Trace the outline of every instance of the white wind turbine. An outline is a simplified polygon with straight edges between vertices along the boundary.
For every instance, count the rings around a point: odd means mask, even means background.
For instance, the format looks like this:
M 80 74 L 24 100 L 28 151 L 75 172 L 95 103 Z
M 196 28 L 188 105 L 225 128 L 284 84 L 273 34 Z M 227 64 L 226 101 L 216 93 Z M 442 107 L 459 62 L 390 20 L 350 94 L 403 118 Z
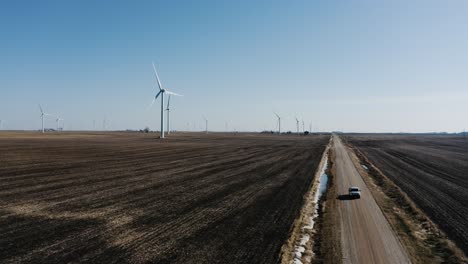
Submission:
M 167 111 L 167 133 L 169 136 L 170 132 L 170 107 L 169 109 L 171 96 L 169 93 L 168 99 L 166 111 Z
M 303 118 L 302 120 L 302 127 L 303 129 L 302 131 L 304 134 L 305 130 L 305 124 Z
M 40 104 L 39 107 L 39 108 L 41 112 L 42 128 L 42 133 L 44 133 L 44 118 L 45 116 L 49 116 L 49 114 L 44 112 Z
M 276 113 L 274 114 L 277 116 L 278 120 L 278 134 L 281 134 L 281 117 Z
M 182 96 L 182 95 L 163 89 L 158 75 L 157 72 L 156 68 L 153 62 L 153 68 L 157 81 L 159 89 L 159 91 L 155 96 L 151 104 L 150 103 L 150 107 L 154 104 L 155 100 L 161 95 L 161 131 L 160 138 L 164 138 L 164 94 L 166 93 L 169 95 Z
M 208 133 L 208 119 L 205 117 L 203 117 L 205 121 L 205 132 Z
M 299 134 L 299 121 L 297 117 L 295 117 L 296 120 L 297 134 Z
M 59 131 L 59 127 L 60 121 L 61 121 L 65 120 L 63 119 L 58 116 L 57 116 L 56 120 L 57 126 L 56 124 L 57 128 L 57 131 Z

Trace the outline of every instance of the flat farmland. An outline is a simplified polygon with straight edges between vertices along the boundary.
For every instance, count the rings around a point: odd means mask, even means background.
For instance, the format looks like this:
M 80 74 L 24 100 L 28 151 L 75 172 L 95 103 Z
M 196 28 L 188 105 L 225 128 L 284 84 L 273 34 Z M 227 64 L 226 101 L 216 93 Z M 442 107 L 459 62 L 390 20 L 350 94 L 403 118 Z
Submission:
M 307 191 L 330 136 L 282 136 L 251 134 L 176 134 L 163 141 L 156 139 L 156 134 L 118 133 L 74 134 L 0 133 L 0 263 L 70 263 L 85 262 L 96 263 L 278 263 L 281 247 L 288 237 L 291 226 L 302 207 L 303 194 Z
M 461 137 L 418 135 L 411 136 L 395 135 L 355 135 L 347 137 L 348 142 L 356 147 L 376 166 L 402 189 L 462 250 L 468 255 L 468 140 Z

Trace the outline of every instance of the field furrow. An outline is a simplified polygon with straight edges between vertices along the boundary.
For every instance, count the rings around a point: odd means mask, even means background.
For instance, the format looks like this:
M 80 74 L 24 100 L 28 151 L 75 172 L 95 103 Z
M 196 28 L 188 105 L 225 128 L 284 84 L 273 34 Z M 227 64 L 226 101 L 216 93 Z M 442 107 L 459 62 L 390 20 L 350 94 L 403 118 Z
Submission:
M 1 263 L 62 263 L 69 262 L 116 263 L 274 263 L 279 261 L 280 250 L 301 207 L 303 195 L 311 182 L 328 140 L 328 136 L 314 136 L 230 135 L 172 135 L 169 139 L 161 141 L 144 134 L 128 134 L 124 133 L 43 135 L 25 134 L 0 135 L 0 233 Z

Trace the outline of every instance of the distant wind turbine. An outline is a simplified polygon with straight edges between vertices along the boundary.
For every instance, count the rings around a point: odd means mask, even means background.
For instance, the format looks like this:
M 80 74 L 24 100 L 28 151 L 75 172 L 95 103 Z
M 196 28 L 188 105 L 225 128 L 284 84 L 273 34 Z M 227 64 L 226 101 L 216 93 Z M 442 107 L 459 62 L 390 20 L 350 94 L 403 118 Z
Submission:
M 208 119 L 205 117 L 203 117 L 205 121 L 205 132 L 208 133 Z
M 296 120 L 297 134 L 299 134 L 299 121 L 297 117 L 295 117 Z
M 164 138 L 164 94 L 166 93 L 169 95 L 182 96 L 182 95 L 166 90 L 168 89 L 163 89 L 155 66 L 153 62 L 152 66 L 153 66 L 154 73 L 156 77 L 158 86 L 159 87 L 159 91 L 155 96 L 152 102 L 149 107 L 151 107 L 154 103 L 157 98 L 161 95 L 161 130 L 160 138 Z
M 57 128 L 57 131 L 59 131 L 59 127 L 60 121 L 63 121 L 65 119 L 61 119 L 58 115 L 56 119 L 57 126 L 56 124 Z
M 41 112 L 42 128 L 42 133 L 44 133 L 44 118 L 45 116 L 49 116 L 49 114 L 44 112 L 40 104 L 39 107 L 39 108 Z
M 274 114 L 277 116 L 278 122 L 278 134 L 281 134 L 281 117 L 276 113 Z
M 304 134 L 305 130 L 305 126 L 303 118 L 302 120 L 302 125 L 303 131 L 302 131 Z
M 170 132 L 170 107 L 169 109 L 170 103 L 171 95 L 168 96 L 167 109 L 166 107 L 167 115 L 167 133 L 169 136 Z

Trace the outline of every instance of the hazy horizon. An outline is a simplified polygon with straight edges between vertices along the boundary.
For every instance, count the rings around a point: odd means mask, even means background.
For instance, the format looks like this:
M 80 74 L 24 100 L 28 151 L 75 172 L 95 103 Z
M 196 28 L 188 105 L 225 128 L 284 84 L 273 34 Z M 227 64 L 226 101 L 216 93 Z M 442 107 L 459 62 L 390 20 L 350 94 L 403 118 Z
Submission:
M 386 2 L 360 1 L 294 1 L 176 2 L 142 1 L 137 4 L 108 1 L 92 2 L 21 1 L 5 3 L 0 11 L 1 32 L 0 53 L 3 62 L 0 67 L 0 119 L 4 130 L 38 130 L 41 126 L 39 103 L 47 113 L 65 118 L 65 129 L 84 130 L 101 129 L 105 118 L 108 130 L 142 129 L 147 126 L 159 131 L 160 99 L 150 109 L 146 109 L 156 93 L 151 63 L 155 62 L 164 88 L 185 95 L 171 100 L 171 127 L 175 130 L 204 130 L 203 115 L 209 119 L 209 131 L 250 131 L 277 130 L 276 112 L 282 116 L 282 131 L 296 131 L 295 117 L 304 122 L 306 130 L 319 131 L 376 132 L 463 132 L 468 126 L 468 75 L 464 72 L 468 67 L 467 37 L 468 16 L 468 1 L 391 1 Z M 45 128 L 55 128 L 55 117 L 47 118 Z

